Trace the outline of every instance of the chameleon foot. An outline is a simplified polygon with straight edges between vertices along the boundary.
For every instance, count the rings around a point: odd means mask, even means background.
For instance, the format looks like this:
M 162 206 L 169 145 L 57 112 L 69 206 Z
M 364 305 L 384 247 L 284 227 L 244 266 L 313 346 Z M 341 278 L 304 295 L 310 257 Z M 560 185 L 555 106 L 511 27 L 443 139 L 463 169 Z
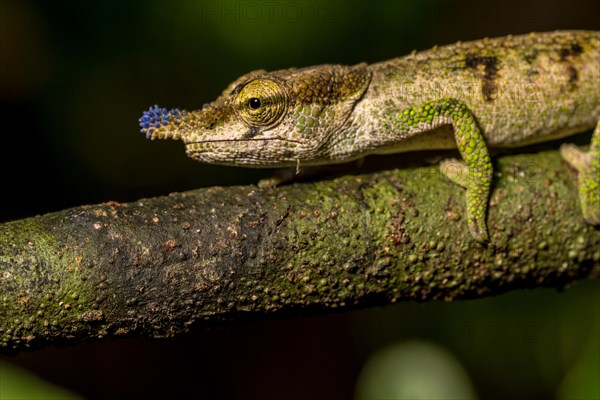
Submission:
M 389 118 L 392 124 L 402 132 L 410 132 L 416 124 L 421 124 L 420 129 L 425 130 L 451 124 L 453 128 L 456 145 L 465 163 L 455 160 L 449 160 L 442 163 L 441 168 L 442 172 L 453 181 L 466 188 L 467 206 L 467 219 L 468 227 L 474 239 L 480 242 L 488 242 L 488 236 L 485 219 L 492 174 L 492 165 L 483 136 L 473 115 L 464 102 L 454 99 L 443 99 L 428 102 L 398 112 L 394 111 L 389 114 Z
M 585 152 L 581 150 L 576 146 L 572 144 L 563 144 L 560 149 L 562 157 L 573 167 L 578 171 L 579 189 L 580 202 L 584 219 L 589 223 L 593 225 L 600 225 L 600 146 L 594 146 L 594 140 L 599 141 L 598 136 L 600 136 L 598 127 L 593 135 L 597 136 L 592 140 L 592 146 L 589 152 Z
M 489 181 L 492 179 L 481 179 L 481 175 L 487 175 L 480 171 L 470 171 L 466 164 L 455 159 L 450 159 L 441 161 L 440 166 L 441 172 L 452 181 L 466 189 L 467 211 L 467 223 L 470 232 L 475 239 L 480 242 L 487 242 L 489 239 L 486 224 L 486 213 L 489 189 Z

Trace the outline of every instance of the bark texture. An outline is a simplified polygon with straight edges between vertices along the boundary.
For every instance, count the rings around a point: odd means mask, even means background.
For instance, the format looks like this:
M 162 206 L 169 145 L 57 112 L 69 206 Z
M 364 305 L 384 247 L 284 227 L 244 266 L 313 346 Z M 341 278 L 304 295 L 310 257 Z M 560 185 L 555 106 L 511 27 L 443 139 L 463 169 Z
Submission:
M 470 237 L 464 218 L 464 191 L 441 175 L 436 167 L 413 168 L 263 189 L 253 186 L 207 188 L 124 204 L 112 202 L 70 209 L 0 225 L 0 352 L 9 353 L 50 344 L 132 335 L 166 338 L 204 324 L 233 319 L 315 313 L 392 303 L 397 301 L 471 298 L 492 295 L 514 289 L 550 286 L 561 288 L 575 280 L 600 275 L 600 230 L 586 224 L 581 216 L 574 175 L 555 151 L 531 155 L 508 156 L 498 159 L 488 218 L 491 243 L 483 247 Z

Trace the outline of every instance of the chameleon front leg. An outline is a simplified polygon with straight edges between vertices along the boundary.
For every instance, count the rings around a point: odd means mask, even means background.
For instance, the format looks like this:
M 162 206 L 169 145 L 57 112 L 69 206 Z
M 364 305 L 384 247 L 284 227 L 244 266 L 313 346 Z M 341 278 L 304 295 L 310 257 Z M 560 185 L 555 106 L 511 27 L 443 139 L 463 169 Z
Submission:
M 464 103 L 454 99 L 446 99 L 427 102 L 421 105 L 409 108 L 395 115 L 394 122 L 396 126 L 405 132 L 413 130 L 422 131 L 449 123 L 453 126 L 456 143 L 464 162 L 456 160 L 445 160 L 440 164 L 441 172 L 454 182 L 466 188 L 466 208 L 468 229 L 473 237 L 480 242 L 486 242 L 488 238 L 486 223 L 487 207 L 493 170 L 491 160 L 482 134 L 473 115 Z
M 600 225 L 600 122 L 599 120 L 594 131 L 589 151 L 586 153 L 573 144 L 563 144 L 560 149 L 562 157 L 572 166 L 578 171 L 579 189 L 579 194 L 583 217 L 589 223 L 593 225 Z

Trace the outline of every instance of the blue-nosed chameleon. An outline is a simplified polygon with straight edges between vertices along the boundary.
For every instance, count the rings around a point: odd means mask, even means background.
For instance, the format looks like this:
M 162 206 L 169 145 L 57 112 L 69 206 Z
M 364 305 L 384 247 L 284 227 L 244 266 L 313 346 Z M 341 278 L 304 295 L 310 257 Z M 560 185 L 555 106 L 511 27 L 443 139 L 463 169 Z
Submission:
M 428 149 L 458 148 L 463 161 L 447 160 L 441 162 L 441 172 L 466 189 L 467 225 L 473 237 L 480 242 L 488 241 L 486 215 L 493 170 L 487 148 L 500 147 L 516 147 L 555 139 L 594 128 L 590 150 L 585 152 L 570 144 L 562 144 L 561 154 L 578 172 L 580 201 L 584 218 L 591 224 L 600 224 L 600 31 L 559 31 L 506 37 L 453 44 L 370 65 L 362 63 L 353 66 L 327 65 L 267 72 L 263 70 L 250 72 L 231 83 L 215 101 L 195 111 L 151 107 L 139 120 L 142 131 L 150 139 L 182 139 L 188 156 L 201 162 L 254 167 L 277 167 L 339 163 L 376 153 L 390 153 Z

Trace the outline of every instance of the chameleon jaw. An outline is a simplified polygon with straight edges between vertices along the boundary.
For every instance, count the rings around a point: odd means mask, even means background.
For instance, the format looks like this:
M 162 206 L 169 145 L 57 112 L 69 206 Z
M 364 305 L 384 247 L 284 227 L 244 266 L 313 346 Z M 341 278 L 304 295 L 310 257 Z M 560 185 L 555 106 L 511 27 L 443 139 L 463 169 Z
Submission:
M 258 168 L 275 168 L 296 165 L 298 156 L 289 147 L 285 145 L 286 142 L 299 143 L 299 141 L 278 137 L 270 138 L 230 139 L 209 139 L 185 143 L 186 153 L 189 157 L 204 163 L 213 164 L 253 167 Z M 280 145 L 268 145 L 268 142 L 280 142 Z

